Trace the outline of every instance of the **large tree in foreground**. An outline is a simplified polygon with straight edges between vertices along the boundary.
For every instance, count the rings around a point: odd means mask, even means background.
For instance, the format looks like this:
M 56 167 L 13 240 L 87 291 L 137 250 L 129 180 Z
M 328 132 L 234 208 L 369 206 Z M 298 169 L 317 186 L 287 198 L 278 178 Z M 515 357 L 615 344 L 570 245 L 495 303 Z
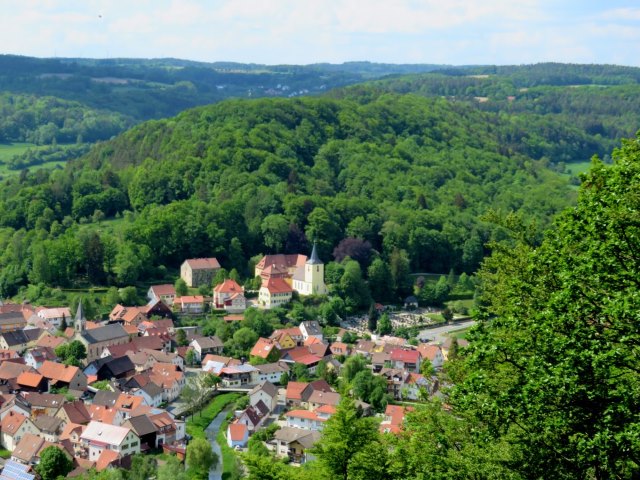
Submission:
M 459 379 L 463 381 L 452 397 L 454 407 L 480 424 L 495 438 L 508 438 L 512 449 L 511 468 L 526 478 L 637 478 L 640 474 L 640 264 L 640 140 L 624 142 L 622 148 L 614 153 L 614 166 L 607 166 L 596 160 L 590 173 L 584 177 L 577 206 L 563 213 L 540 245 L 533 241 L 526 228 L 511 224 L 515 233 L 510 244 L 494 245 L 494 255 L 485 262 L 481 273 L 483 322 L 476 330 L 470 346 L 464 354 L 464 366 Z

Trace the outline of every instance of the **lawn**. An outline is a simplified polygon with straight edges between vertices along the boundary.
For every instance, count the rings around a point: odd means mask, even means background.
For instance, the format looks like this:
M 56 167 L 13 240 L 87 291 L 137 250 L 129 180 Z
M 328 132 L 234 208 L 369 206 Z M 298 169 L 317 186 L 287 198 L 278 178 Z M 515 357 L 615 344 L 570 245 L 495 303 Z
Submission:
M 466 328 L 449 332 L 448 335 L 449 336 L 453 338 L 462 339 L 466 339 L 466 336 L 469 331 L 469 327 Z
M 8 144 L 0 143 L 0 163 L 3 163 L 17 155 L 21 154 L 28 149 L 40 148 L 37 145 L 29 143 L 12 143 Z
M 235 401 L 243 395 L 239 393 L 226 393 L 218 395 L 200 412 L 196 413 L 193 417 L 189 417 L 186 423 L 186 432 L 194 438 L 206 438 L 205 430 L 213 420 L 226 406 Z

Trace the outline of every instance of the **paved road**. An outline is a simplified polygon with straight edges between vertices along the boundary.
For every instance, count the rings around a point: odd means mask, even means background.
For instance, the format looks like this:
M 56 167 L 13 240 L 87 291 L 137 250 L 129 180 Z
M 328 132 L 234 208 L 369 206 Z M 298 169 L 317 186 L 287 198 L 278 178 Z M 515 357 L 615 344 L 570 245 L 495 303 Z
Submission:
M 442 342 L 446 339 L 446 334 L 450 332 L 467 328 L 475 324 L 476 322 L 472 320 L 465 321 L 434 328 L 421 330 L 418 335 L 418 339 L 424 339 L 430 341 Z

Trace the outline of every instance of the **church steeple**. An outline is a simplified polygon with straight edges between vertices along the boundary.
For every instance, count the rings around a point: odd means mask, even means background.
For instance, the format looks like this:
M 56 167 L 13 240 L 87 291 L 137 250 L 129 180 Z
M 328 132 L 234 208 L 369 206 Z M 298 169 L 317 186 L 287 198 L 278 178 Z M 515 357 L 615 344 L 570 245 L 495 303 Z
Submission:
M 85 331 L 85 327 L 86 319 L 84 315 L 83 307 L 82 303 L 82 299 L 80 299 L 78 305 L 74 321 L 74 325 L 76 333 L 81 333 Z
M 316 265 L 324 263 L 319 259 L 319 257 L 317 253 L 317 246 L 315 240 L 314 242 L 312 252 L 310 257 L 307 261 L 306 264 Z

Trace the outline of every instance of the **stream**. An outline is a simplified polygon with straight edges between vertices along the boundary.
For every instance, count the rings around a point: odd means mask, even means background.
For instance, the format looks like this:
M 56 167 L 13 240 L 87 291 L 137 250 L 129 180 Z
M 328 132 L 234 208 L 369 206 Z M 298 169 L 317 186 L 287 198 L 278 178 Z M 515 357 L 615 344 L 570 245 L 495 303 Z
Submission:
M 211 444 L 213 452 L 217 455 L 219 460 L 217 464 L 213 466 L 209 472 L 209 480 L 222 480 L 222 456 L 220 447 L 216 440 L 217 434 L 229 411 L 229 407 L 221 411 L 208 426 L 205 431 L 206 436 Z

